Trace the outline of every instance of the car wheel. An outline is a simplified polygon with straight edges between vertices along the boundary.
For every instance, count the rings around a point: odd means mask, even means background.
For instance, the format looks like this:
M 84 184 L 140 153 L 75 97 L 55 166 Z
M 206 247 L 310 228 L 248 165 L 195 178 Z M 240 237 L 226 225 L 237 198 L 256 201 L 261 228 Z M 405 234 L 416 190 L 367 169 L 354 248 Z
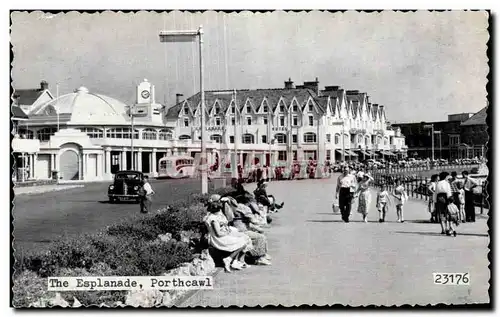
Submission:
M 115 203 L 115 198 L 110 197 L 109 199 L 109 203 L 111 203 L 111 204 Z

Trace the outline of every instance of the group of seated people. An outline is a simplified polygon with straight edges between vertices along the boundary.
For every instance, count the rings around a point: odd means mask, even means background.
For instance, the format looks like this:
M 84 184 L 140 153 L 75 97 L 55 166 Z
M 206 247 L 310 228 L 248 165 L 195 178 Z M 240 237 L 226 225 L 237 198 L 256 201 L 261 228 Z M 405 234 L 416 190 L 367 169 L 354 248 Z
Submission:
M 277 205 L 273 196 L 267 195 L 266 188 L 267 184 L 263 181 L 259 181 L 253 195 L 245 190 L 241 182 L 234 184 L 235 191 L 222 196 L 217 194 L 212 195 L 209 200 L 207 206 L 208 213 L 204 220 L 208 230 L 208 241 L 210 246 L 228 255 L 223 258 L 225 272 L 244 269 L 250 265 L 246 263 L 258 265 L 271 265 L 271 258 L 268 253 L 267 240 L 265 233 L 265 229 L 270 227 L 271 219 L 270 214 L 276 212 L 283 207 L 283 203 Z

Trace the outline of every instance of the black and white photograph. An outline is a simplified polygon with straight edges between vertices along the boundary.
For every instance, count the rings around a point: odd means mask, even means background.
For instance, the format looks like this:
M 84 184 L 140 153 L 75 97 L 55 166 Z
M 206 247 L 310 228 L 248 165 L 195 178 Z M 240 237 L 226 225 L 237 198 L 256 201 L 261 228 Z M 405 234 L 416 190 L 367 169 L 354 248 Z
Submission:
M 11 308 L 90 307 L 188 308 L 338 306 L 345 308 L 443 305 L 475 308 L 491 305 L 491 184 L 490 103 L 487 87 L 490 67 L 487 55 L 491 10 L 405 11 L 310 10 L 306 11 L 197 10 L 121 11 L 117 9 L 104 11 L 76 11 L 10 10 L 10 41 L 11 56 L 10 75 L 11 269 Z

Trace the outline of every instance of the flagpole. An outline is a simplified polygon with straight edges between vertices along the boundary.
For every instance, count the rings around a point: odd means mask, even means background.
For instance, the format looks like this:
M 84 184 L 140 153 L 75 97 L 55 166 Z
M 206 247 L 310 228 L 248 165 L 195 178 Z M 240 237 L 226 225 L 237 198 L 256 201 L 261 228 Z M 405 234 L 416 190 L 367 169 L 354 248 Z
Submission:
M 236 101 L 237 95 L 236 89 L 233 90 L 234 104 L 235 111 L 234 114 L 235 121 L 234 128 L 234 145 L 235 165 L 233 168 L 235 174 L 237 179 L 238 179 L 239 175 L 238 174 L 238 160 L 239 162 L 238 150 L 237 141 L 238 143 L 237 130 L 238 121 L 237 118 L 238 118 L 237 113 L 237 103 Z
M 56 84 L 56 105 L 57 121 L 57 129 L 58 133 L 60 129 L 60 121 L 58 105 L 59 91 L 59 84 Z

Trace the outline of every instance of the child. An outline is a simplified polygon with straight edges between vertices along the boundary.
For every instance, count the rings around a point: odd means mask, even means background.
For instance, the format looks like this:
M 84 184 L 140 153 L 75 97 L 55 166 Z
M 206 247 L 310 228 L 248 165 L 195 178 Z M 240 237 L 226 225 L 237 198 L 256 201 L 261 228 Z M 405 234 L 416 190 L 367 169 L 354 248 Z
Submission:
M 459 211 L 459 221 L 462 221 L 460 222 L 465 223 L 466 218 L 465 215 L 465 193 L 462 182 L 457 182 L 458 191 Z
M 377 206 L 379 213 L 379 221 L 380 223 L 385 222 L 385 218 L 390 197 L 385 186 L 383 184 L 381 187 L 381 191 L 378 193 L 377 198 Z
M 408 197 L 404 188 L 401 181 L 400 180 L 396 180 L 395 184 L 396 186 L 394 190 L 393 196 L 395 197 L 395 202 L 397 215 L 398 219 L 397 221 L 402 223 L 404 220 L 403 207 Z
M 457 234 L 454 228 L 454 225 L 458 226 L 459 224 L 458 220 L 459 212 L 458 207 L 455 205 L 453 197 L 448 198 L 447 215 L 447 219 L 448 229 L 446 233 L 449 237 L 453 232 L 453 234 L 455 238 Z

